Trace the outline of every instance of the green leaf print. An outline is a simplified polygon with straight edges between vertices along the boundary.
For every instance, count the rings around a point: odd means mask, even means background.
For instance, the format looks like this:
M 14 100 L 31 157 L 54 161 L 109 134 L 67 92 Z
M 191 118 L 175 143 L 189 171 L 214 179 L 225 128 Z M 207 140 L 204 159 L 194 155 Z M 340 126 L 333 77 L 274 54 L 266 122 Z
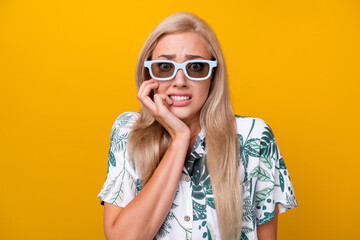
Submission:
M 201 185 L 195 185 L 194 183 L 193 188 L 192 194 L 193 198 L 201 200 L 205 198 L 205 194 Z
M 256 201 L 255 198 L 255 192 L 252 191 L 253 186 L 252 185 L 252 180 L 248 180 L 247 182 L 242 183 L 243 201 L 243 221 L 247 223 L 252 223 L 252 226 L 254 230 L 256 226 L 255 227 L 256 222 L 254 218 L 255 218 L 255 209 L 253 205 Z M 248 224 L 247 224 L 248 226 L 250 225 Z
M 126 133 L 120 135 L 118 134 L 114 136 L 114 140 L 112 141 L 111 148 L 112 146 L 111 150 L 115 152 L 118 152 L 123 150 L 126 149 L 126 144 L 128 139 L 129 133 L 130 132 L 126 132 Z
M 279 170 L 279 179 L 281 191 L 284 192 L 284 179 L 281 172 Z
M 260 139 L 256 138 L 251 138 L 253 139 L 249 139 L 245 145 L 245 150 L 250 156 L 255 157 L 259 157 L 260 155 Z
M 275 215 L 275 208 L 273 212 L 265 212 L 264 214 L 264 218 L 260 220 L 259 224 L 262 224 L 267 222 L 271 220 Z
M 286 167 L 283 159 L 282 156 L 279 160 L 279 168 L 282 169 L 286 169 Z
M 193 219 L 194 221 L 206 219 L 206 205 L 204 205 L 200 203 L 196 202 L 193 198 Z
M 115 186 L 115 182 L 119 181 L 120 183 L 119 189 L 115 193 L 112 199 L 109 200 L 113 203 L 112 204 L 118 205 L 117 200 L 118 202 L 118 198 L 121 204 L 122 203 L 124 198 L 124 184 L 125 180 L 123 179 L 127 179 L 130 186 L 131 191 L 136 195 L 138 191 L 137 186 L 137 182 L 131 175 L 128 171 L 125 166 L 125 161 L 124 161 L 122 168 L 118 175 L 115 178 L 112 182 L 110 182 L 107 188 L 104 192 L 104 196 L 106 196 L 109 192 Z M 115 168 L 116 165 L 116 161 L 115 156 L 110 149 L 109 160 L 109 162 L 108 167 L 111 163 Z M 119 180 L 116 179 L 120 178 L 119 179 Z
M 253 218 L 253 213 L 252 208 L 245 208 L 243 211 L 242 220 L 245 222 L 252 222 Z
M 246 226 L 243 226 L 242 228 L 242 232 L 246 234 L 250 233 L 251 232 L 255 230 L 251 228 Z
M 275 160 L 273 160 L 269 157 L 260 157 L 261 162 L 265 164 L 265 165 L 268 169 L 272 169 L 274 161 Z
M 122 126 L 126 126 L 129 123 L 130 119 L 134 116 L 130 113 L 124 113 L 120 115 L 118 119 L 120 125 Z
M 114 155 L 112 151 L 110 149 L 109 151 L 109 162 L 112 166 L 116 167 L 116 160 Z
M 268 187 L 259 191 L 256 191 L 256 205 L 259 206 L 260 206 L 260 205 L 264 200 L 268 198 L 268 197 L 271 193 L 273 191 L 274 187 Z
M 208 198 L 206 198 L 206 204 L 214 209 L 215 209 L 215 207 L 214 198 L 212 197 Z
M 260 140 L 257 138 L 252 138 L 248 139 L 255 125 L 255 119 L 253 119 L 252 124 L 246 139 L 244 143 L 244 137 L 240 134 L 237 134 L 239 139 L 240 145 L 240 154 L 242 163 L 245 169 L 247 169 L 249 161 L 249 156 L 258 157 L 260 156 Z M 247 175 L 247 171 L 245 171 L 244 181 L 247 181 L 248 177 Z
M 267 126 L 262 134 L 261 143 L 261 147 L 260 154 L 261 156 L 273 158 L 274 154 L 276 155 L 274 159 L 278 159 L 278 154 L 279 156 L 277 145 L 272 131 L 270 127 Z
M 297 205 L 296 199 L 295 199 L 294 195 L 289 195 L 287 192 L 286 194 L 286 204 L 290 206 L 293 206 Z
M 210 178 L 206 163 L 206 159 L 205 155 L 195 161 L 194 165 L 192 166 L 191 173 L 193 174 L 191 178 L 192 180 L 191 182 L 193 191 L 192 192 L 192 197 L 198 200 L 200 200 L 204 199 L 206 194 L 205 190 L 207 186 L 210 186 Z
M 116 200 L 119 198 L 121 202 L 123 201 L 124 197 L 123 186 L 122 188 L 123 183 L 124 182 L 122 182 L 120 187 L 118 191 L 116 193 L 115 191 L 114 197 L 109 200 L 113 203 L 111 204 L 113 204 L 117 205 Z
M 244 153 L 243 142 L 243 138 L 241 134 L 237 134 L 238 138 L 239 138 L 240 150 L 240 154 L 243 166 L 245 166 L 246 169 L 247 163 L 246 161 L 245 163 Z
M 245 222 L 252 222 L 252 221 L 254 217 L 254 210 L 251 202 L 250 195 L 247 195 L 243 200 L 243 209 L 242 220 Z
M 263 168 L 259 166 L 255 167 L 250 173 L 249 176 L 252 177 L 257 177 L 259 181 L 261 181 L 266 182 L 271 181 L 271 175 Z
M 210 184 L 208 185 L 206 185 L 205 188 L 205 194 L 208 195 L 213 195 L 212 185 Z
M 244 146 L 243 145 L 243 138 L 241 134 L 237 134 L 237 135 L 239 139 L 240 144 L 241 146 L 240 147 Z
M 171 228 L 170 220 L 174 219 L 174 214 L 172 212 L 168 212 L 170 213 L 168 214 L 166 219 L 160 228 L 158 232 L 158 235 L 161 237 L 165 237 L 169 232 L 169 231 Z
M 247 154 L 242 154 L 242 160 L 244 168 L 247 169 L 249 160 L 249 155 Z M 244 181 L 247 181 L 248 179 L 248 171 L 245 171 Z
M 172 228 L 170 223 L 175 217 L 175 216 L 171 210 L 177 207 L 178 207 L 178 205 L 174 203 L 172 203 L 170 212 L 168 214 L 164 222 L 158 232 L 158 233 L 161 237 L 165 237 L 169 232 L 168 230 L 170 230 Z M 176 197 L 178 193 L 178 189 L 175 194 L 175 198 Z
M 244 232 L 243 233 L 242 231 L 240 240 L 249 240 Z
M 114 179 L 114 180 L 111 181 L 106 188 L 102 193 L 103 193 L 103 198 L 104 198 L 109 194 L 110 190 L 114 187 L 118 177 L 121 175 L 121 171 Z
M 207 225 L 207 234 L 208 240 L 212 240 L 211 232 L 210 231 Z
M 136 182 L 136 188 L 138 192 L 140 192 L 142 188 L 142 184 L 141 184 L 139 179 L 137 179 Z
M 125 179 L 127 179 L 130 183 L 131 181 L 130 188 L 134 195 L 137 195 L 137 186 L 136 181 L 125 168 L 123 168 L 120 173 L 118 177 L 120 177 L 120 185 L 119 190 L 115 193 L 113 198 L 111 200 L 113 204 L 117 205 L 116 201 L 117 201 L 118 198 L 120 201 L 120 203 L 122 203 L 124 199 L 124 187 Z

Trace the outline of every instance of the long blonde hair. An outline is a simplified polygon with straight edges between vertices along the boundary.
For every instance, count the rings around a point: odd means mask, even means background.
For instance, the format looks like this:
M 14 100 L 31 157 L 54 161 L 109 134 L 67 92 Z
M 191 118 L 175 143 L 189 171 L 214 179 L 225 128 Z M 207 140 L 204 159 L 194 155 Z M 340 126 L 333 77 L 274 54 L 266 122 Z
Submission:
M 242 224 L 242 205 L 240 177 L 238 171 L 240 162 L 239 149 L 239 142 L 236 132 L 236 122 L 230 100 L 227 71 L 222 51 L 215 34 L 207 23 L 195 15 L 187 12 L 178 12 L 164 19 L 149 35 L 140 52 L 136 68 L 136 84 L 137 90 L 147 76 L 144 67 L 144 60 L 150 58 L 159 39 L 166 34 L 178 32 L 195 32 L 205 39 L 212 55 L 219 62 L 213 77 L 208 97 L 200 113 L 200 126 L 205 131 L 207 162 L 211 183 L 213 188 L 217 217 L 222 239 L 240 239 Z M 171 142 L 171 138 L 165 129 L 152 116 L 148 110 L 141 105 L 141 113 L 132 130 L 128 143 L 130 156 L 136 164 L 142 184 L 145 185 L 152 175 Z

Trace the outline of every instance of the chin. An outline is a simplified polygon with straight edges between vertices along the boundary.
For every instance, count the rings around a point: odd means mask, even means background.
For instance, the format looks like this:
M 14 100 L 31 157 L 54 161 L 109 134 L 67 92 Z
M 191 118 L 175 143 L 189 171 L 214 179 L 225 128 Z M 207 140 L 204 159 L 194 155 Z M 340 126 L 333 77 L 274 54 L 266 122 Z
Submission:
M 177 117 L 181 120 L 185 121 L 193 118 L 196 116 L 198 117 L 200 116 L 200 112 L 198 112 L 198 114 L 189 111 L 184 109 L 172 109 L 171 112 Z
M 182 120 L 186 119 L 190 116 L 188 114 L 183 111 L 171 111 L 175 116 Z

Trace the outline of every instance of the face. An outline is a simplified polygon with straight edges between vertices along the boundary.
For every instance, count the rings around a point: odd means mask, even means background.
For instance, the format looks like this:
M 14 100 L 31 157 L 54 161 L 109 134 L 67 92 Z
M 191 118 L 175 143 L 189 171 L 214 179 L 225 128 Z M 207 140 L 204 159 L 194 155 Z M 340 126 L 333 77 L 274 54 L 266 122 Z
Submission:
M 197 81 L 187 79 L 182 69 L 179 69 L 177 73 L 173 79 L 166 81 L 157 81 L 159 84 L 159 88 L 154 92 L 168 95 L 172 99 L 173 103 L 169 108 L 171 112 L 186 123 L 199 119 L 200 112 L 208 96 L 212 75 L 207 80 Z M 187 60 L 200 59 L 211 60 L 211 54 L 206 42 L 200 35 L 192 32 L 186 32 L 182 33 L 174 33 L 163 36 L 158 42 L 153 52 L 152 60 L 172 60 L 178 63 L 182 63 Z

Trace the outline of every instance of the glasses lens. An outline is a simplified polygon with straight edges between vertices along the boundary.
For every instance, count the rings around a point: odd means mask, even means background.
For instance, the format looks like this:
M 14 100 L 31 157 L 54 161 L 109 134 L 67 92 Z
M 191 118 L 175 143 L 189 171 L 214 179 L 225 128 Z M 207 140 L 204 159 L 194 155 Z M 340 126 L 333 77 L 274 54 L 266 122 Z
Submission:
M 175 67 L 172 63 L 166 62 L 154 62 L 156 63 L 152 63 L 151 67 L 152 73 L 155 77 L 160 78 L 166 78 L 171 77 L 174 71 Z
M 191 62 L 186 65 L 186 69 L 189 76 L 195 78 L 203 78 L 207 76 L 209 72 L 210 67 L 208 63 L 204 62 Z

